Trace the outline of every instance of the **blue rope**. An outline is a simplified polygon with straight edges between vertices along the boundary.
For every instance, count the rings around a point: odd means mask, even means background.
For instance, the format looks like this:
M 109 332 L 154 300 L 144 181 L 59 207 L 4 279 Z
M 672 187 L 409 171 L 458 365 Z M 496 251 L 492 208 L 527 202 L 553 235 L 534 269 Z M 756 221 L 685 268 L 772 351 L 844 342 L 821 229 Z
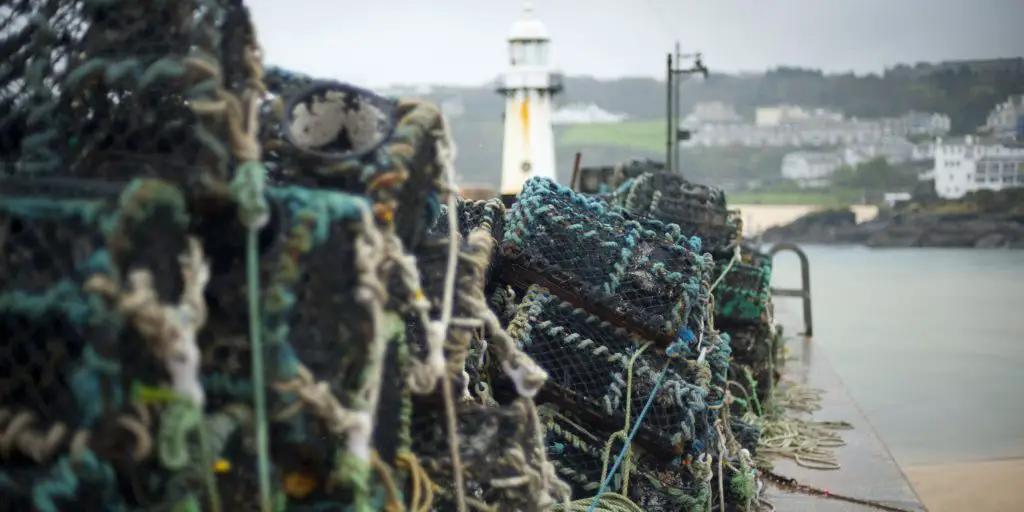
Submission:
M 655 397 L 661 386 L 669 368 L 670 361 L 666 361 L 655 383 L 647 401 L 644 407 L 640 413 L 624 445 L 590 505 L 586 512 L 594 512 L 603 494 L 605 493 L 617 470 L 624 458 L 633 440 L 637 434 L 643 420 L 653 403 Z

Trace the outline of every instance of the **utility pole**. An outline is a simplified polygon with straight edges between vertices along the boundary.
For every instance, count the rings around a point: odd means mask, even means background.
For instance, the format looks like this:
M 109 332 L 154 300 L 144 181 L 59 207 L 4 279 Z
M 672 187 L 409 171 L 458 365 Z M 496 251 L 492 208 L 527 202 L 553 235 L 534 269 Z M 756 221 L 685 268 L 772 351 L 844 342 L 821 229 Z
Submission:
M 667 124 L 666 131 L 666 153 L 665 160 L 668 170 L 671 171 L 675 168 L 672 160 L 674 156 L 673 143 L 674 138 L 673 133 L 676 128 L 673 110 L 673 92 L 672 84 L 674 79 L 673 56 L 670 52 L 667 56 L 666 81 L 666 103 L 665 107 Z
M 680 91 L 679 87 L 680 79 L 676 74 L 679 69 L 673 71 L 673 80 L 671 84 L 672 104 L 673 130 L 672 128 L 673 167 L 670 168 L 672 172 L 681 173 L 679 146 L 680 144 L 679 132 L 680 118 Z M 677 68 L 682 65 L 682 58 L 679 40 L 676 40 L 674 49 L 675 61 Z
M 701 53 L 682 55 L 679 43 L 676 41 L 673 61 L 673 54 L 668 54 L 667 87 L 667 118 L 668 126 L 667 141 L 668 151 L 666 157 L 666 164 L 669 171 L 682 174 L 679 164 L 680 157 L 679 153 L 681 140 L 689 139 L 690 133 L 679 128 L 679 112 L 681 100 L 681 92 L 679 88 L 680 75 L 702 74 L 706 79 L 709 73 L 707 68 L 703 63 Z M 679 67 L 684 58 L 693 60 L 693 65 L 689 68 L 683 69 Z

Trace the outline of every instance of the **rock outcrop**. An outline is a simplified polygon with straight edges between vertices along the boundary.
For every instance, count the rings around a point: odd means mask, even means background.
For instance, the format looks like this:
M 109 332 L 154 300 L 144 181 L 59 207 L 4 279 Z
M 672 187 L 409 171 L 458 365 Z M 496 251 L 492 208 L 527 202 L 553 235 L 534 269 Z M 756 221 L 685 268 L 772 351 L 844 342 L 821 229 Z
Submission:
M 772 244 L 783 241 L 812 244 L 855 244 L 873 247 L 935 247 L 958 248 L 1024 248 L 1024 216 L 1008 214 L 966 213 L 906 213 L 884 214 L 872 221 L 856 224 L 853 212 L 846 209 L 813 212 L 787 225 L 768 229 L 763 235 L 763 240 Z

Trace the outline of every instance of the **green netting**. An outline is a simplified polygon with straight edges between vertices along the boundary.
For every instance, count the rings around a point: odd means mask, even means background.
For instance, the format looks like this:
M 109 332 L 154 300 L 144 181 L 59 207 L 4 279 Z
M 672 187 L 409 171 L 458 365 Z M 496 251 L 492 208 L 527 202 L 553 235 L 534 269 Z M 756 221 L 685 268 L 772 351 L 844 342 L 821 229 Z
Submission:
M 753 324 L 772 325 L 772 308 L 770 287 L 771 283 L 771 259 L 762 253 L 748 247 L 742 247 L 738 259 L 723 262 L 718 266 L 715 279 L 720 281 L 714 291 L 716 310 L 715 318 L 718 326 L 724 328 L 740 325 Z

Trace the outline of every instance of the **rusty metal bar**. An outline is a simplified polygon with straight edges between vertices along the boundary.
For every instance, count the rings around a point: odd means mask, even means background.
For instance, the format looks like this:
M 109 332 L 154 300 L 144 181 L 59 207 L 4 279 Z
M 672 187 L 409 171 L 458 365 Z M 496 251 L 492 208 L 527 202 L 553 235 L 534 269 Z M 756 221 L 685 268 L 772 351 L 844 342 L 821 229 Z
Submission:
M 800 260 L 801 272 L 801 289 L 786 289 L 772 288 L 771 292 L 773 296 L 802 298 L 803 304 L 803 314 L 805 329 L 804 336 L 811 337 L 813 334 L 813 321 L 811 303 L 811 294 L 810 281 L 809 260 L 805 252 L 798 245 L 791 243 L 784 242 L 775 245 L 768 251 L 774 268 L 775 262 L 775 257 L 779 252 L 788 251 L 795 253 Z

